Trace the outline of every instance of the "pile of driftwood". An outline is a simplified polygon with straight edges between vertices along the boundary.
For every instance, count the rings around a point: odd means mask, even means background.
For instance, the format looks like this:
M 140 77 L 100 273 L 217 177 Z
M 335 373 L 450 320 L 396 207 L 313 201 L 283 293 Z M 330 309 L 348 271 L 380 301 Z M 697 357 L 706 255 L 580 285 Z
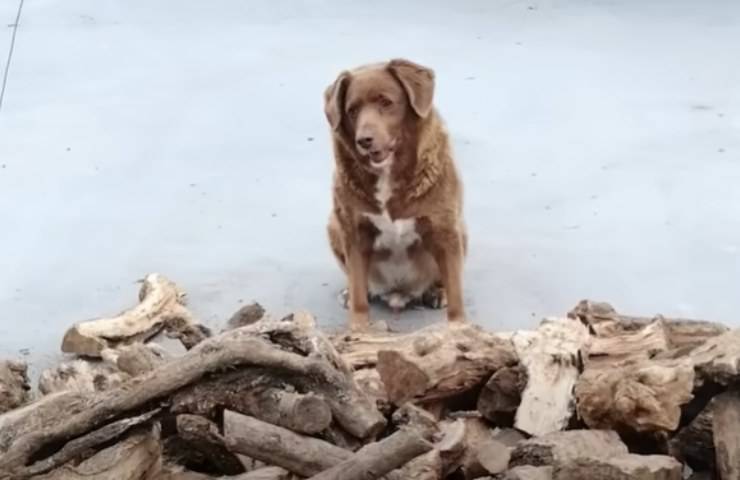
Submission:
M 244 480 L 310 479 L 321 480 L 423 480 L 484 478 L 502 480 L 619 480 L 740 479 L 740 395 L 734 389 L 740 374 L 740 333 L 711 322 L 622 316 L 606 304 L 582 302 L 566 317 L 545 319 L 536 330 L 493 334 L 471 324 L 433 326 L 408 335 L 381 331 L 324 336 L 306 312 L 276 320 L 255 303 L 238 311 L 218 336 L 198 324 L 185 306 L 183 293 L 165 277 L 153 273 L 144 279 L 137 306 L 119 315 L 76 324 L 66 334 L 61 348 L 70 358 L 40 375 L 37 399 L 32 399 L 25 364 L 0 361 L 0 479 L 146 479 L 191 480 L 229 478 Z M 185 352 L 175 356 L 153 342 L 163 333 L 181 341 Z

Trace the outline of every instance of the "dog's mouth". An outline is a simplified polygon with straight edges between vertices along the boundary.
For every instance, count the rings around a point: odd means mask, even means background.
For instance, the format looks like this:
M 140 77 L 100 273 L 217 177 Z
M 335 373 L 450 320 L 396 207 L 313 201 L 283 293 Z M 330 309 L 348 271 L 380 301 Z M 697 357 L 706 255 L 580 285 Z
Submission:
M 392 150 L 380 150 L 378 151 L 373 151 L 369 152 L 368 157 L 370 161 L 370 165 L 375 168 L 383 168 L 389 163 L 391 158 Z

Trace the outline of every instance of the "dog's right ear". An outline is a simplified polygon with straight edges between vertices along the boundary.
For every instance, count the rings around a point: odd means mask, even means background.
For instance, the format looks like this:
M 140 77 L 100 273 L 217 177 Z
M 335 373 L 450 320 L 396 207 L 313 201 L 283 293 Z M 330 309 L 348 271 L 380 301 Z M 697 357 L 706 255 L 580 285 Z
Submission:
M 327 119 L 333 130 L 337 130 L 341 124 L 344 106 L 344 99 L 350 76 L 349 72 L 343 71 L 337 78 L 334 83 L 327 88 L 324 93 L 325 107 L 325 112 Z

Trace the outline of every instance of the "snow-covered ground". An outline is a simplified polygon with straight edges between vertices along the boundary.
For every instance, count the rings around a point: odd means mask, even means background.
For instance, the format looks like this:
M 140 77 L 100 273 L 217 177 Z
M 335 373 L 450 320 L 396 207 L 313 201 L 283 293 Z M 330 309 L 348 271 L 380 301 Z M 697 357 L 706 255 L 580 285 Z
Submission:
M 438 77 L 437 104 L 449 124 L 465 181 L 471 248 L 465 279 L 470 318 L 489 327 L 505 329 L 531 325 L 543 315 L 563 313 L 582 298 L 606 299 L 625 312 L 701 317 L 740 325 L 740 7 L 738 0 L 422 1 L 158 0 L 25 0 L 0 120 L 0 357 L 27 355 L 38 367 L 58 351 L 61 335 L 72 322 L 123 309 L 135 300 L 137 279 L 152 271 L 162 272 L 184 286 L 199 317 L 216 326 L 243 303 L 256 298 L 271 310 L 310 309 L 326 326 L 338 327 L 346 316 L 334 298 L 344 283 L 325 242 L 332 164 L 321 92 L 345 66 L 402 56 L 434 67 Z M 0 0 L 0 60 L 6 57 L 19 0 Z M 392 325 L 405 329 L 419 324 L 418 315 L 406 315 Z M 423 320 L 442 318 L 436 311 Z

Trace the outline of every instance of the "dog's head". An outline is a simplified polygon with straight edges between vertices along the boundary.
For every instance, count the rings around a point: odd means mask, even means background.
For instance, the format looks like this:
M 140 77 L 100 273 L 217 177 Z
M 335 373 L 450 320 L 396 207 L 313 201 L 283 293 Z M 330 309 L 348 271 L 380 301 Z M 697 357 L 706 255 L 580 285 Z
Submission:
M 376 170 L 388 167 L 394 160 L 394 153 L 400 149 L 407 138 L 409 125 L 427 117 L 432 110 L 434 87 L 434 72 L 430 69 L 406 60 L 396 59 L 384 64 L 366 66 L 350 71 L 342 72 L 335 81 L 325 92 L 325 112 L 332 129 L 343 138 L 345 145 L 353 150 L 365 169 Z

